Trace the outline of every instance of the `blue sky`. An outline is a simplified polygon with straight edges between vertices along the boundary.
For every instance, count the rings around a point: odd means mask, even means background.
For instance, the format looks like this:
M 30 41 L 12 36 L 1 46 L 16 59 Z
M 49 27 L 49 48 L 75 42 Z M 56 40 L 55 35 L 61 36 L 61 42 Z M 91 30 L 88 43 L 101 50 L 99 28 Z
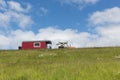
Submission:
M 120 38 L 117 37 L 120 36 L 120 31 L 119 33 L 120 27 L 120 18 L 119 20 L 120 14 L 120 1 L 118 0 L 108 0 L 110 1 L 104 0 L 48 0 L 0 0 L 0 49 L 16 49 L 20 45 L 22 41 L 33 40 L 50 40 L 54 43 L 53 44 L 54 49 L 56 46 L 55 44 L 59 41 L 68 41 L 70 45 L 77 47 L 88 47 L 113 46 L 120 46 Z

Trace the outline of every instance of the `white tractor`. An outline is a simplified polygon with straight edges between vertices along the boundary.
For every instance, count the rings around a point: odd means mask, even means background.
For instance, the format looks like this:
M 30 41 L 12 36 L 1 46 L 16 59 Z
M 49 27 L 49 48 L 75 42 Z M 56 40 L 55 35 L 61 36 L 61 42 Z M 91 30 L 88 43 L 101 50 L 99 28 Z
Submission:
M 58 48 L 68 48 L 68 41 L 64 42 L 59 42 L 55 45 L 58 45 Z

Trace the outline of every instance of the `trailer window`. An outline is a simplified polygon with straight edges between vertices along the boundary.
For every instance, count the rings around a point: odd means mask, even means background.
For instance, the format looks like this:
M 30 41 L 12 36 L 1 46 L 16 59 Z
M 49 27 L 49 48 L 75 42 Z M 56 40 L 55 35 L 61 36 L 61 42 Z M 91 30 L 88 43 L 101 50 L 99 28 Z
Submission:
M 40 47 L 40 42 L 34 42 L 34 47 Z

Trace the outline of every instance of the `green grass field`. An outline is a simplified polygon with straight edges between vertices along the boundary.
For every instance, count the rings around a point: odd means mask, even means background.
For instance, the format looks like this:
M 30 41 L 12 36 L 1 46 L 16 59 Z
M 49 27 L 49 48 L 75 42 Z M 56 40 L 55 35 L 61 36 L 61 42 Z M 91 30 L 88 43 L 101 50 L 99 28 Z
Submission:
M 65 49 L 47 50 L 23 50 L 5 51 L 0 51 L 0 80 L 120 80 L 120 48 L 90 48 L 88 49 Z

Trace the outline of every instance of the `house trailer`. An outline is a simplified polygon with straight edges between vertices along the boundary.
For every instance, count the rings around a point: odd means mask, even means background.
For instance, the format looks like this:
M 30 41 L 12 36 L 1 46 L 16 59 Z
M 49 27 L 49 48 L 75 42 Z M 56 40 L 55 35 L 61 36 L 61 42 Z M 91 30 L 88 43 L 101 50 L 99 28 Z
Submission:
M 22 46 L 18 48 L 23 50 L 32 49 L 48 49 L 46 48 L 51 49 L 52 42 L 48 40 L 44 40 L 46 41 L 24 41 L 22 42 Z

